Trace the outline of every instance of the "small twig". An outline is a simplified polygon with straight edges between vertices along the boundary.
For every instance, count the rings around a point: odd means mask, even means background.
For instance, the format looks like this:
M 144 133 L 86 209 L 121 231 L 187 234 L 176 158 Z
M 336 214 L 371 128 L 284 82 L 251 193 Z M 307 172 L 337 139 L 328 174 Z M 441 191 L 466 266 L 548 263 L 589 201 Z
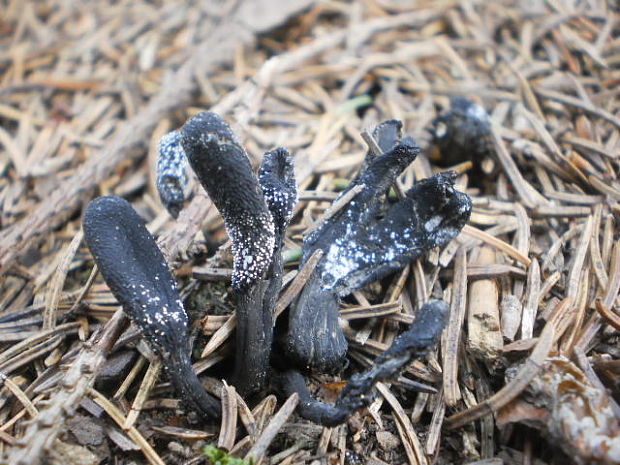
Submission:
M 132 368 L 123 381 L 120 386 L 114 394 L 112 398 L 116 401 L 119 401 L 125 394 L 137 376 L 142 370 L 146 363 L 147 359 L 140 355 Z
M 253 460 L 254 465 L 259 465 L 263 460 L 268 447 L 289 417 L 293 413 L 297 406 L 299 401 L 299 396 L 294 392 L 286 401 L 278 412 L 273 416 L 252 447 L 245 457 L 245 460 Z
M 397 429 L 402 440 L 407 455 L 411 464 L 420 465 L 425 465 L 428 463 L 425 456 L 423 447 L 420 443 L 412 424 L 404 410 L 396 398 L 385 384 L 378 382 L 377 389 L 392 408 L 397 419 L 396 423 Z
M 458 384 L 458 375 L 460 338 L 465 317 L 466 311 L 467 280 L 466 275 L 467 266 L 466 259 L 466 253 L 460 248 L 456 257 L 454 282 L 453 286 L 450 316 L 446 331 L 445 342 L 442 347 L 443 367 L 444 397 L 448 406 L 454 406 L 461 397 Z
M 441 431 L 445 415 L 446 405 L 444 396 L 441 390 L 438 395 L 438 405 L 434 408 L 425 449 L 426 455 L 432 456 L 436 453 L 440 440 Z
M 251 437 L 252 441 L 255 441 L 258 433 L 257 428 L 256 420 L 252 412 L 249 408 L 244 400 L 239 394 L 235 392 L 236 396 L 236 400 L 239 417 L 249 436 Z
M 66 416 L 74 412 L 82 399 L 88 392 L 94 383 L 96 375 L 125 325 L 127 320 L 120 308 L 107 323 L 101 331 L 93 335 L 90 341 L 82 350 L 64 376 L 61 384 L 61 390 L 53 396 L 48 407 L 40 411 L 32 424 L 26 431 L 23 437 L 17 441 L 9 456 L 9 463 L 16 465 L 33 465 L 41 463 L 44 452 L 50 448 L 64 425 Z
M 18 385 L 4 374 L 5 373 L 0 373 L 0 381 L 19 401 L 23 405 L 25 409 L 32 418 L 36 417 L 38 413 L 37 409 L 32 403 L 28 397 Z
M 501 164 L 506 174 L 512 182 L 522 201 L 529 208 L 533 208 L 548 203 L 545 198 L 536 191 L 523 177 L 516 164 L 507 149 L 504 142 L 499 134 L 499 130 L 494 123 L 491 127 L 491 134 L 496 153 Z
M 368 131 L 362 131 L 361 136 L 364 140 L 368 146 L 373 156 L 377 156 L 381 155 L 382 151 L 377 142 Z
M 276 317 L 280 315 L 295 299 L 303 288 L 317 266 L 324 254 L 323 250 L 317 249 L 304 264 L 286 290 L 279 299 L 275 311 Z
M 43 329 L 49 329 L 54 327 L 56 323 L 56 314 L 62 291 L 67 275 L 68 270 L 71 263 L 83 238 L 83 232 L 80 230 L 66 247 L 59 253 L 60 259 L 53 277 L 48 287 L 46 295 L 46 305 L 43 314 Z
M 504 252 L 512 258 L 526 266 L 531 265 L 531 260 L 526 256 L 525 256 L 509 244 L 483 231 L 469 225 L 465 225 L 463 228 L 463 234 L 473 237 L 498 249 Z
M 611 308 L 604 306 L 601 300 L 597 299 L 595 303 L 596 309 L 603 318 L 613 327 L 617 330 L 620 330 L 620 316 L 615 313 Z
M 535 258 L 528 269 L 526 294 L 522 312 L 521 333 L 521 337 L 525 339 L 533 337 L 534 326 L 538 309 L 539 298 L 541 282 L 540 275 L 540 268 L 538 262 Z
M 535 88 L 534 92 L 542 97 L 562 103 L 585 111 L 601 118 L 611 123 L 620 129 L 620 119 L 619 119 L 611 113 L 571 96 L 559 93 L 553 90 L 540 88 Z
M 322 225 L 340 211 L 344 207 L 355 198 L 355 196 L 365 189 L 365 184 L 360 184 L 353 187 L 335 201 L 332 204 L 311 226 L 306 229 L 306 234 L 310 234 L 318 229 Z

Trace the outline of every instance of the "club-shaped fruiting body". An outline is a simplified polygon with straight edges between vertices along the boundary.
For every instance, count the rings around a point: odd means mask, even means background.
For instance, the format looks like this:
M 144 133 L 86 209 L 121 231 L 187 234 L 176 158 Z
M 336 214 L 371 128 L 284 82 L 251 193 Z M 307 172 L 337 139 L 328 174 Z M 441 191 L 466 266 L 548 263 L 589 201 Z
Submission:
M 299 371 L 291 370 L 284 373 L 281 380 L 286 394 L 298 393 L 300 401 L 298 411 L 302 417 L 324 426 L 331 427 L 341 424 L 355 411 L 370 404 L 373 399 L 372 391 L 377 382 L 395 378 L 414 358 L 418 358 L 424 355 L 435 347 L 447 322 L 449 311 L 447 303 L 441 300 L 431 300 L 424 305 L 416 315 L 416 319 L 408 330 L 397 337 L 390 348 L 376 359 L 374 364 L 364 372 L 353 375 L 340 393 L 335 405 L 330 405 L 312 398 L 306 386 L 304 377 Z
M 187 159 L 185 154 L 181 145 L 180 135 L 179 131 L 175 130 L 166 134 L 160 138 L 157 149 L 158 155 L 156 177 L 156 183 L 159 195 L 163 204 L 173 217 L 177 218 L 185 200 L 186 191 L 188 183 L 187 168 Z
M 293 170 L 293 160 L 284 148 L 278 148 L 265 154 L 259 170 L 258 178 L 264 198 L 272 217 L 276 231 L 276 235 L 283 237 L 286 229 L 292 217 L 297 200 L 297 188 Z
M 433 120 L 432 125 L 432 132 L 435 143 L 439 150 L 439 157 L 433 160 L 441 166 L 451 166 L 464 161 L 471 160 L 477 163 L 491 153 L 490 142 L 490 136 L 491 124 L 488 115 L 483 107 L 463 97 L 453 97 L 450 101 L 450 109 Z
M 265 154 L 258 177 L 253 172 L 245 151 L 226 122 L 216 114 L 205 112 L 197 115 L 188 121 L 181 130 L 181 142 L 190 163 L 198 178 L 222 216 L 231 241 L 234 259 L 232 282 L 236 303 L 237 327 L 234 384 L 241 393 L 246 395 L 266 387 L 273 337 L 275 303 L 281 286 L 282 272 L 281 249 L 285 231 L 291 218 L 297 198 L 297 190 L 294 177 L 292 160 L 285 149 L 280 148 Z
M 306 261 L 314 251 L 319 248 L 326 251 L 336 238 L 341 238 L 351 233 L 351 231 L 374 220 L 383 204 L 383 196 L 403 170 L 414 161 L 419 153 L 419 148 L 415 142 L 410 139 L 394 141 L 390 144 L 387 140 L 381 139 L 383 143 L 391 148 L 380 155 L 369 157 L 362 170 L 348 188 L 340 194 L 340 198 L 356 186 L 363 185 L 363 189 L 356 195 L 354 199 L 326 221 L 316 230 L 304 239 L 304 258 Z M 393 126 L 385 124 L 386 129 Z
M 223 217 L 228 234 L 231 239 L 234 258 L 233 287 L 238 288 L 246 287 L 262 277 L 270 264 L 275 244 L 275 234 L 273 220 L 265 202 L 259 182 L 252 170 L 247 154 L 226 122 L 215 113 L 203 112 L 190 119 L 181 129 L 181 143 L 190 163 L 198 178 Z
M 423 180 L 407 192 L 405 198 L 392 205 L 382 219 L 366 228 L 354 229 L 345 237 L 336 239 L 329 248 L 322 265 L 324 270 L 322 283 L 325 288 L 333 290 L 343 296 L 394 271 L 404 268 L 410 261 L 422 255 L 425 251 L 445 245 L 458 234 L 469 217 L 471 210 L 471 203 L 468 197 L 454 188 L 454 175 L 450 173 L 442 173 Z
M 408 138 L 400 139 L 400 123 L 392 120 L 378 126 L 374 134 L 380 148 L 386 152 L 378 155 L 369 154 L 362 170 L 353 183 L 355 187 L 363 184 L 363 189 L 347 204 L 305 239 L 303 248 L 305 261 L 317 249 L 323 249 L 324 255 L 299 297 L 290 309 L 287 348 L 291 357 L 302 369 L 329 372 L 338 370 L 342 365 L 346 352 L 346 342 L 338 323 L 338 310 L 340 298 L 403 267 L 429 249 L 444 246 L 460 232 L 471 212 L 471 202 L 467 195 L 459 192 L 454 188 L 454 175 L 450 173 L 439 174 L 421 181 L 406 193 L 406 197 L 394 203 L 387 202 L 385 194 L 397 177 L 414 159 L 419 151 L 415 142 Z
M 178 293 L 176 284 L 153 237 L 146 228 L 144 222 L 127 201 L 119 197 L 110 196 L 97 198 L 89 203 L 84 214 L 83 225 L 85 240 L 104 279 L 126 314 L 141 331 L 149 344 L 162 358 L 172 381 L 182 398 L 186 399 L 205 417 L 214 418 L 220 415 L 220 404 L 204 391 L 190 364 L 190 351 L 188 335 L 188 318 Z

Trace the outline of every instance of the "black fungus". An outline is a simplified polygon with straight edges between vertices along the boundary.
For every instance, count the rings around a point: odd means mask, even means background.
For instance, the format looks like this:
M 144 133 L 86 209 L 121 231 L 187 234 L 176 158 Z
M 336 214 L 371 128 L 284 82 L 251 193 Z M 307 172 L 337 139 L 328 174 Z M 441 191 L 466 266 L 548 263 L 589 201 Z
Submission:
M 323 372 L 335 372 L 342 366 L 346 353 L 346 342 L 338 323 L 338 311 L 340 298 L 401 268 L 430 249 L 444 246 L 458 234 L 468 219 L 471 211 L 471 202 L 468 196 L 454 189 L 454 173 L 442 173 L 421 181 L 408 191 L 403 199 L 391 204 L 387 202 L 385 194 L 397 177 L 415 158 L 420 150 L 410 138 L 400 139 L 400 122 L 389 121 L 381 124 L 373 133 L 384 153 L 376 156 L 369 154 L 363 169 L 349 188 L 360 185 L 365 186 L 351 201 L 304 240 L 302 260 L 306 261 L 317 248 L 323 250 L 324 255 L 296 302 L 290 307 L 287 352 L 301 369 Z
M 234 267 L 232 280 L 237 306 L 236 350 L 234 384 L 244 396 L 266 387 L 273 336 L 275 302 L 281 286 L 282 272 L 281 250 L 284 233 L 292 214 L 297 197 L 292 161 L 286 150 L 280 148 L 265 155 L 258 178 L 253 172 L 245 151 L 226 122 L 215 114 L 206 112 L 197 115 L 186 123 L 181 130 L 182 145 L 189 160 L 201 183 L 220 212 L 231 240 L 234 258 Z
M 340 424 L 354 411 L 369 403 L 373 387 L 378 381 L 392 378 L 414 357 L 419 357 L 434 346 L 445 323 L 448 311 L 444 301 L 431 301 L 421 309 L 414 323 L 365 373 L 353 376 L 333 406 L 312 399 L 306 387 L 303 371 L 334 372 L 342 367 L 348 347 L 338 321 L 339 300 L 352 292 L 403 267 L 430 249 L 444 246 L 460 232 L 471 212 L 471 200 L 454 188 L 455 175 L 449 172 L 436 175 L 415 184 L 402 198 L 390 202 L 387 193 L 400 174 L 418 156 L 419 148 L 412 139 L 401 135 L 402 123 L 395 119 L 381 124 L 372 132 L 380 153 L 368 152 L 362 168 L 343 195 L 355 189 L 355 196 L 304 239 L 301 266 L 319 249 L 323 255 L 295 302 L 291 305 L 286 333 L 281 380 L 286 393 L 297 392 L 300 396 L 300 413 L 306 418 L 327 426 Z M 286 229 L 293 213 L 297 197 L 292 161 L 286 150 L 280 148 L 265 154 L 258 177 L 253 173 L 246 152 L 229 127 L 218 115 L 206 112 L 193 116 L 163 147 L 174 147 L 178 156 L 185 156 L 222 216 L 231 239 L 234 258 L 233 290 L 237 305 L 237 326 L 234 383 L 243 396 L 263 389 L 268 381 L 274 326 L 274 310 L 282 282 L 282 246 Z M 169 183 L 163 191 L 171 200 L 163 202 L 173 206 L 181 203 L 181 197 L 173 197 Z M 175 181 L 180 187 L 183 174 L 171 163 Z
M 251 167 L 247 154 L 226 122 L 216 114 L 204 111 L 191 119 L 181 128 L 181 143 L 193 170 L 222 216 L 232 243 L 234 259 L 233 286 L 238 289 L 250 285 L 263 276 L 269 265 L 273 254 L 275 238 L 274 225 L 271 215 L 265 202 L 259 182 Z
M 188 318 L 178 293 L 176 284 L 153 237 L 146 228 L 144 222 L 127 201 L 119 197 L 111 196 L 97 198 L 89 203 L 84 214 L 83 225 L 86 242 L 103 277 L 126 314 L 141 331 L 152 349 L 161 356 L 170 376 L 171 381 L 182 399 L 186 400 L 205 418 L 218 418 L 221 411 L 220 403 L 205 391 L 191 367 L 188 331 Z
M 413 359 L 424 355 L 435 347 L 447 322 L 449 311 L 448 305 L 443 300 L 431 300 L 421 307 L 411 327 L 395 339 L 391 347 L 377 358 L 372 366 L 365 372 L 353 375 L 343 389 L 334 405 L 327 404 L 312 398 L 306 386 L 304 377 L 299 371 L 289 370 L 282 374 L 281 381 L 284 390 L 288 396 L 295 392 L 299 394 L 300 401 L 298 411 L 302 417 L 324 426 L 332 427 L 342 423 L 355 411 L 370 404 L 373 398 L 372 391 L 377 382 L 395 378 Z
M 292 159 L 285 148 L 278 148 L 275 150 L 265 153 L 259 172 L 259 181 L 263 195 L 274 222 L 276 230 L 276 235 L 283 239 L 285 231 L 291 219 L 297 200 L 297 188 L 293 170 L 294 167 Z
M 482 106 L 462 97 L 453 97 L 450 101 L 450 109 L 433 120 L 431 132 L 438 151 L 437 155 L 430 158 L 440 166 L 451 166 L 466 161 L 472 161 L 476 164 L 480 163 L 483 159 L 491 155 L 491 141 L 490 137 L 491 125 L 488 115 Z
M 164 135 L 159 141 L 157 149 L 158 154 L 156 178 L 156 184 L 161 201 L 168 211 L 174 218 L 178 217 L 180 211 L 183 207 L 186 191 L 188 187 L 187 164 L 187 159 L 181 145 L 179 131 L 175 130 Z

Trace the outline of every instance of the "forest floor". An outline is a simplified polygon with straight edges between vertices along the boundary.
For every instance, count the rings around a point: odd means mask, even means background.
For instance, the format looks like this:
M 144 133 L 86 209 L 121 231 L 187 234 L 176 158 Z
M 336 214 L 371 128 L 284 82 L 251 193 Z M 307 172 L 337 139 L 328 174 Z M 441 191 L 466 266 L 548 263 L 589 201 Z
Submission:
M 542 2 L 425 0 L 297 1 L 122 1 L 4 0 L 0 3 L 0 370 L 0 463 L 171 464 L 208 463 L 201 450 L 207 445 L 221 446 L 240 458 L 254 450 L 254 464 L 513 464 L 620 463 L 620 348 L 619 341 L 620 221 L 620 15 L 613 2 L 564 0 Z M 264 152 L 282 144 L 294 155 L 300 197 L 285 243 L 285 285 L 295 277 L 303 237 L 359 169 L 368 148 L 362 134 L 386 119 L 399 119 L 422 153 L 397 181 L 401 189 L 448 167 L 458 171 L 457 187 L 471 196 L 474 211 L 462 233 L 443 250 L 434 250 L 396 274 L 343 300 L 342 315 L 349 340 L 349 366 L 339 375 L 312 375 L 312 393 L 331 402 L 344 382 L 382 351 L 409 325 L 419 306 L 433 296 L 450 302 L 451 317 L 438 350 L 408 367 L 402 378 L 379 386 L 376 401 L 337 428 L 323 428 L 282 410 L 290 406 L 276 389 L 246 402 L 221 382 L 231 361 L 230 254 L 212 252 L 227 239 L 220 215 L 196 182 L 192 200 L 175 221 L 161 205 L 154 182 L 157 139 L 204 109 L 219 113 L 234 127 L 256 167 Z M 133 327 L 114 333 L 118 305 L 95 268 L 81 231 L 81 210 L 93 197 L 111 194 L 125 197 L 147 221 L 174 270 L 194 328 L 194 365 L 207 389 L 224 396 L 229 414 L 226 425 L 202 423 L 179 403 L 160 365 Z M 429 130 L 457 95 L 484 106 L 491 120 L 488 157 L 444 163 Z M 429 392 L 415 393 L 407 379 L 426 384 Z

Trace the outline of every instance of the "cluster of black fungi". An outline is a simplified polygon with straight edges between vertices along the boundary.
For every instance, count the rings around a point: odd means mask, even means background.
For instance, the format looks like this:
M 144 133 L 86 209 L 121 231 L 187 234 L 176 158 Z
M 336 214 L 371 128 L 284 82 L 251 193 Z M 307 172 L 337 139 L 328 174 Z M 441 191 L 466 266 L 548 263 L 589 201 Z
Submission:
M 379 356 L 368 370 L 351 376 L 333 406 L 313 398 L 307 389 L 305 376 L 309 373 L 334 373 L 343 368 L 348 347 L 338 320 L 339 301 L 347 295 L 402 268 L 432 248 L 442 247 L 458 235 L 471 213 L 471 199 L 454 188 L 455 173 L 444 172 L 418 182 L 397 201 L 386 195 L 400 174 L 418 156 L 419 148 L 411 138 L 401 136 L 402 122 L 393 120 L 382 123 L 372 132 L 381 153 L 369 152 L 359 173 L 342 194 L 356 188 L 355 196 L 304 239 L 300 267 L 318 250 L 324 252 L 302 291 L 287 311 L 284 333 L 274 337 L 274 310 L 282 285 L 282 249 L 284 236 L 298 199 L 292 159 L 283 147 L 266 153 L 256 176 L 245 151 L 226 122 L 216 114 L 207 112 L 192 117 L 183 127 L 161 139 L 158 186 L 163 203 L 176 218 L 182 206 L 188 162 L 222 216 L 232 243 L 234 261 L 232 283 L 237 319 L 233 383 L 244 397 L 273 387 L 286 395 L 299 393 L 298 413 L 305 418 L 328 427 L 342 423 L 355 411 L 369 404 L 376 382 L 395 378 L 411 360 L 433 350 L 448 319 L 448 306 L 443 300 L 430 300 L 419 309 L 409 329 L 398 336 L 389 349 Z M 171 381 L 181 399 L 204 418 L 212 421 L 221 415 L 220 401 L 205 390 L 191 367 L 187 317 L 173 277 L 158 246 L 142 220 L 126 200 L 112 196 L 94 199 L 85 210 L 83 224 L 86 241 L 106 283 L 151 347 L 164 361 Z M 284 359 L 274 363 L 274 352 L 279 352 Z M 286 350 L 273 351 L 278 346 Z

